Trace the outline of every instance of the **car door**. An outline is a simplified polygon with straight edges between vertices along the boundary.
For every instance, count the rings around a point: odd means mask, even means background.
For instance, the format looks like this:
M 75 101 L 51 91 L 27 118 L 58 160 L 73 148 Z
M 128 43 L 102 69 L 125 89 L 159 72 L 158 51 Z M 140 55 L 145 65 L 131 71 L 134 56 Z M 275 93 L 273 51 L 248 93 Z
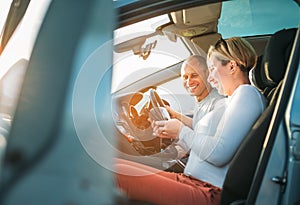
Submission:
M 109 122 L 110 110 L 110 97 L 112 54 L 112 38 L 115 21 L 115 14 L 112 1 L 88 1 L 54 0 L 46 7 L 45 18 L 40 19 L 37 30 L 37 37 L 32 39 L 30 46 L 32 50 L 25 58 L 26 63 L 21 60 L 21 66 L 26 69 L 23 76 L 11 71 L 16 67 L 13 63 L 4 67 L 8 54 L 17 58 L 17 64 L 23 57 L 17 56 L 18 50 L 9 48 L 27 44 L 29 39 L 25 38 L 32 30 L 25 31 L 20 28 L 33 19 L 27 17 L 31 13 L 39 13 L 41 8 L 29 9 L 33 6 L 43 5 L 45 1 L 31 0 L 29 6 L 27 12 L 5 48 L 1 56 L 1 70 L 7 68 L 1 79 L 1 100 L 7 89 L 16 85 L 6 83 L 9 78 L 22 80 L 19 92 L 15 92 L 12 100 L 16 105 L 6 118 L 2 118 L 5 122 L 9 121 L 7 129 L 7 136 L 1 138 L 1 152 L 4 158 L 1 162 L 0 204 L 115 204 L 115 191 L 111 169 L 113 157 L 112 145 L 113 137 L 108 144 L 103 133 L 114 136 L 110 125 L 99 131 L 98 122 Z M 95 116 L 96 106 L 101 114 L 96 120 Z M 14 41 L 18 36 L 20 41 Z M 90 104 L 97 101 L 97 105 Z M 0 110 L 3 111 L 3 103 Z M 106 162 L 102 160 L 104 155 Z
M 247 203 L 252 204 L 298 204 L 300 200 L 299 195 L 299 189 L 300 179 L 299 175 L 300 171 L 299 160 L 299 83 L 299 47 L 299 28 L 298 28 L 287 68 L 287 73 L 286 73 L 279 97 L 266 138 L 264 143 L 264 147 L 252 186 L 249 195 Z

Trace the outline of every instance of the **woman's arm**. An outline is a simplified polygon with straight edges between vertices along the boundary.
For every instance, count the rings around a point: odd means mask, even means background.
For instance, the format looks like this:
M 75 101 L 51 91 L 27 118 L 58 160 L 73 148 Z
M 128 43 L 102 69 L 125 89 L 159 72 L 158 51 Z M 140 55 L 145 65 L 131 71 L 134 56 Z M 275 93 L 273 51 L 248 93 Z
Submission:
M 245 87 L 247 88 L 241 88 L 235 96 L 232 96 L 231 101 L 223 114 L 221 109 L 215 109 L 200 120 L 194 130 L 194 135 L 184 134 L 189 132 L 183 127 L 181 131 L 180 138 L 200 159 L 205 160 L 217 166 L 223 166 L 229 162 L 238 148 L 241 142 L 247 134 L 256 120 L 263 111 L 265 107 L 260 95 L 251 88 Z

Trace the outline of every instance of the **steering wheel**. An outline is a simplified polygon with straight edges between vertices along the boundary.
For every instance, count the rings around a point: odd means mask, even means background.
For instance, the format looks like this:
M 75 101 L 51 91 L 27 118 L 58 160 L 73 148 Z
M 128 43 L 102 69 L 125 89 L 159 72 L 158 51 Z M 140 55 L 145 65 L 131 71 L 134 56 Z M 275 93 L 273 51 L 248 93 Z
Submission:
M 154 135 L 152 129 L 151 124 L 148 120 L 151 116 L 151 112 L 158 112 L 157 116 L 163 116 L 166 114 L 159 112 L 162 110 L 168 114 L 168 112 L 164 106 L 166 105 L 170 105 L 169 103 L 161 98 L 154 89 L 150 89 L 148 93 L 147 98 L 150 94 L 148 101 L 142 102 L 142 106 L 138 112 L 136 106 L 143 98 L 144 93 L 132 93 L 129 95 L 127 95 L 119 101 L 119 105 L 117 123 L 119 130 L 127 139 L 140 154 L 145 155 L 151 155 L 157 153 L 159 153 L 170 145 L 170 140 L 166 139 L 161 139 Z M 167 155 L 169 156 L 171 154 L 164 154 L 164 156 Z M 157 120 L 162 120 L 162 117 Z
M 165 103 L 164 102 L 154 89 L 152 89 L 149 91 L 150 95 L 150 101 L 151 103 L 153 108 L 150 111 L 150 117 L 155 120 L 166 120 L 170 119 L 170 116 L 168 112 L 165 107 Z
M 164 107 L 165 105 L 163 101 L 157 93 L 156 90 L 152 89 L 150 89 L 150 100 L 152 104 L 153 107 Z

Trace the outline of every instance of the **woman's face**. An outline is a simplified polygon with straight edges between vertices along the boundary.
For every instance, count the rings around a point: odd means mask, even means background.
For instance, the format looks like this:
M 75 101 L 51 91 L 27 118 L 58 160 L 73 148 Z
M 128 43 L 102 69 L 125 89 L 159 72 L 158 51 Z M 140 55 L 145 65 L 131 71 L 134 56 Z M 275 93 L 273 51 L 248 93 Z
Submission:
M 208 82 L 214 87 L 218 90 L 219 94 L 227 96 L 228 94 L 226 91 L 228 88 L 230 80 L 229 79 L 229 75 L 230 75 L 227 68 L 228 64 L 224 66 L 222 65 L 221 61 L 217 59 L 214 55 L 211 55 L 207 62 L 208 66 L 209 73 L 208 78 Z

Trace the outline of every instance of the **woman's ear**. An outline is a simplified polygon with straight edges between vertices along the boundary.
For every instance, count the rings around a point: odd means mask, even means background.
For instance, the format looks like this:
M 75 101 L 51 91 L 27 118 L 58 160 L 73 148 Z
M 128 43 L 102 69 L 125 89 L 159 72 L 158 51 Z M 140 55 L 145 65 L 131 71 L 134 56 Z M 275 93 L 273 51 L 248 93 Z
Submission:
M 230 68 L 230 73 L 234 73 L 235 72 L 237 67 L 237 63 L 235 61 L 231 60 L 230 60 L 229 64 Z

